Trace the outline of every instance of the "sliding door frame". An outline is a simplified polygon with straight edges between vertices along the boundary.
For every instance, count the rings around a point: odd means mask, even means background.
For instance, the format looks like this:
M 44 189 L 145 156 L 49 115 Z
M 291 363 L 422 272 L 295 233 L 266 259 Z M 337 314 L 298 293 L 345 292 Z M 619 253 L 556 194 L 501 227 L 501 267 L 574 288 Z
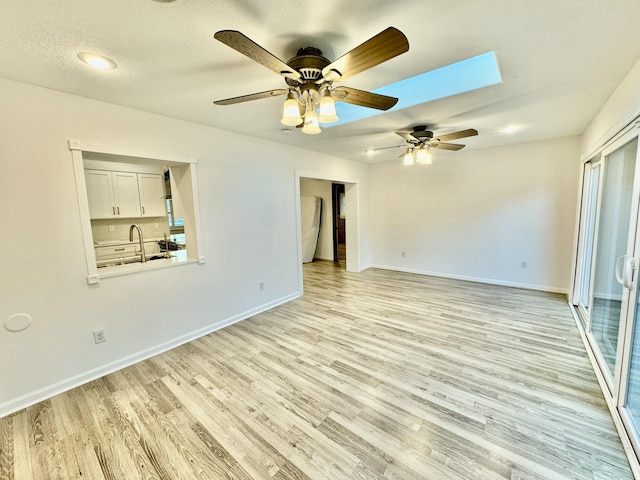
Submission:
M 599 184 L 602 174 L 602 160 L 600 156 L 596 156 L 584 163 L 582 169 L 580 192 L 580 204 L 578 238 L 578 249 L 573 281 L 573 295 L 572 300 L 575 304 L 585 329 L 589 329 L 589 319 L 590 305 L 583 305 L 583 291 L 587 288 L 587 303 L 592 295 L 593 259 L 590 255 L 588 277 L 581 267 L 585 266 L 588 252 L 594 250 L 597 230 L 597 216 L 600 186 L 595 189 L 595 199 L 592 192 L 595 172 L 597 171 Z M 593 211 L 593 224 L 591 224 L 592 213 Z
M 632 273 L 631 288 L 623 287 L 623 297 L 621 307 L 621 322 L 618 334 L 618 348 L 616 354 L 616 366 L 614 374 L 614 398 L 619 409 L 625 400 L 628 380 L 632 346 L 632 336 L 635 317 L 638 276 L 637 266 Z M 640 133 L 637 128 L 623 135 L 603 151 L 603 158 L 637 138 L 636 151 L 636 161 L 632 191 L 632 200 L 630 209 L 629 228 L 626 255 L 637 259 L 640 253 L 639 249 L 640 241 L 638 237 L 638 219 L 640 215 Z
M 569 302 L 579 329 L 610 411 L 635 475 L 640 479 L 640 433 L 625 407 L 633 351 L 634 329 L 640 327 L 640 320 L 636 323 L 638 295 L 638 277 L 640 277 L 640 261 L 636 262 L 636 267 L 632 277 L 631 288 L 623 288 L 615 367 L 612 376 L 608 368 L 602 368 L 604 360 L 591 334 L 591 321 L 592 305 L 588 305 L 586 309 L 580 305 L 585 272 L 580 270 L 585 264 L 585 255 L 594 255 L 597 248 L 602 187 L 606 165 L 605 157 L 638 137 L 629 222 L 629 229 L 626 247 L 626 254 L 640 260 L 640 121 L 634 121 L 627 126 L 591 155 L 584 157 L 581 167 L 580 188 L 578 203 L 575 250 Z M 587 251 L 586 241 L 589 226 L 585 224 L 589 207 L 593 168 L 600 168 L 597 199 L 596 220 L 593 226 L 595 230 L 591 252 Z M 589 281 L 589 302 L 592 304 L 595 262 L 595 258 L 591 258 Z M 587 175 L 587 168 L 592 171 Z

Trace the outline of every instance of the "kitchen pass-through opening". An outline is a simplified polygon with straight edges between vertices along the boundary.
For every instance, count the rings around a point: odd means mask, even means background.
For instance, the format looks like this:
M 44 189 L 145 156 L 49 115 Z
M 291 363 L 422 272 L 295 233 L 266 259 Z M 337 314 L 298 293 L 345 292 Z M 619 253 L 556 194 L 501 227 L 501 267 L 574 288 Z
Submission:
M 104 147 L 88 146 L 70 142 L 76 177 L 88 272 L 87 280 L 90 285 L 97 284 L 104 278 L 191 263 L 205 263 L 201 248 L 197 194 L 197 178 L 196 161 L 154 156 L 148 157 L 114 152 Z

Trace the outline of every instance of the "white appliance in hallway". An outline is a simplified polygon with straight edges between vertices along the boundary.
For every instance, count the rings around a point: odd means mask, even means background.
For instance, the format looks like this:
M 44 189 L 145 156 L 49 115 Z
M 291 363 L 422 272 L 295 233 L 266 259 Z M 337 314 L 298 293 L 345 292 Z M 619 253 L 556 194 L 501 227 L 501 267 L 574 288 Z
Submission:
M 312 262 L 315 254 L 320 228 L 320 224 L 322 204 L 322 200 L 320 197 L 308 196 L 300 196 L 301 225 L 302 262 L 307 263 Z

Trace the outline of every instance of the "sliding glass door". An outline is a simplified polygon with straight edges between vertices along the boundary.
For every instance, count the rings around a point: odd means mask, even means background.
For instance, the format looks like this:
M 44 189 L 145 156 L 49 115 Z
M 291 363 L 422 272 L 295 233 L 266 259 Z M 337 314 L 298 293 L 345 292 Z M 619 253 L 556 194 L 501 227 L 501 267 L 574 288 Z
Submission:
M 623 308 L 628 293 L 619 281 L 619 272 L 625 258 L 632 255 L 633 238 L 629 238 L 630 227 L 632 223 L 631 211 L 633 202 L 633 188 L 638 140 L 635 138 L 621 146 L 615 146 L 609 153 L 604 155 L 603 163 L 604 167 L 602 182 L 600 186 L 600 203 L 597 215 L 597 232 L 596 236 L 593 274 L 591 279 L 590 320 L 588 331 L 591 339 L 599 354 L 600 359 L 611 389 L 615 370 L 621 316 L 626 314 Z
M 573 301 L 585 330 L 587 339 L 606 384 L 605 394 L 617 409 L 630 434 L 637 452 L 640 456 L 640 320 L 638 282 L 640 247 L 640 234 L 638 230 L 640 211 L 640 166 L 638 162 L 638 129 L 634 128 L 606 147 L 602 153 L 585 164 L 580 221 L 579 254 L 577 259 Z
M 595 236 L 596 214 L 598 203 L 601 163 L 598 158 L 593 159 L 585 165 L 583 176 L 583 183 L 585 191 L 582 208 L 580 226 L 582 234 L 582 246 L 583 254 L 581 258 L 581 263 L 579 267 L 582 274 L 581 282 L 577 294 L 577 304 L 580 314 L 580 318 L 585 329 L 587 325 L 587 320 L 591 306 L 591 281 L 593 262 L 593 249 Z
M 629 365 L 628 368 L 623 369 L 623 374 L 626 373 L 626 379 L 622 384 L 623 386 L 621 394 L 624 400 L 622 406 L 622 417 L 627 429 L 633 433 L 636 450 L 640 457 L 640 309 L 638 305 L 638 299 L 640 299 L 638 288 L 636 288 L 635 303 L 635 318 L 633 323 L 629 325 L 630 335 L 630 352 L 627 360 Z

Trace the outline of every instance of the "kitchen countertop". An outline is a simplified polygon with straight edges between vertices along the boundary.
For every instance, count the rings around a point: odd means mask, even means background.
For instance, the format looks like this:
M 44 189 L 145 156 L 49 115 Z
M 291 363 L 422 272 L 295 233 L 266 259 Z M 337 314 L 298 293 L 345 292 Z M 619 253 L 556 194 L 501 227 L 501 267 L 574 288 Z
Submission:
M 125 246 L 123 245 L 139 245 L 139 241 L 117 240 L 111 240 L 107 241 L 94 241 L 94 246 L 99 248 L 100 247 Z M 183 249 L 186 245 L 185 238 L 184 234 L 177 234 L 173 235 L 169 235 L 166 240 L 172 241 L 176 243 Z M 153 237 L 151 238 L 147 238 L 143 240 L 143 243 L 155 243 L 164 240 L 164 237 Z
M 108 277 L 142 270 L 155 269 L 170 266 L 181 263 L 190 263 L 198 261 L 188 258 L 184 234 L 174 234 L 166 237 L 168 241 L 175 242 L 178 246 L 178 250 L 170 250 L 148 255 L 145 263 L 140 262 L 138 255 L 130 257 L 116 259 L 102 260 L 97 262 L 97 266 L 101 277 Z M 130 241 L 126 240 L 117 240 L 97 241 L 93 242 L 96 249 L 130 246 L 139 247 L 139 241 Z M 157 243 L 165 240 L 164 236 L 162 237 L 153 237 L 144 239 L 142 243 L 147 244 Z M 169 253 L 169 258 L 157 258 L 166 254 Z
M 189 259 L 187 255 L 187 250 L 170 251 L 170 258 L 153 260 L 148 261 L 144 263 L 140 262 L 136 262 L 114 265 L 99 267 L 98 272 L 100 278 L 106 278 L 119 275 L 147 270 L 151 270 L 169 267 L 181 264 L 197 263 L 198 259 Z

